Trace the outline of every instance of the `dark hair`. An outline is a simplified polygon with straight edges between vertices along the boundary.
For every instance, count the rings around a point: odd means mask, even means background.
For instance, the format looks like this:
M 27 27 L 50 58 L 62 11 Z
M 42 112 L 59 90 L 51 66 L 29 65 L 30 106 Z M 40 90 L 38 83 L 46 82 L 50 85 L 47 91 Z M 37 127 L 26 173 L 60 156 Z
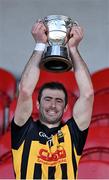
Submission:
M 44 86 L 43 84 L 39 91 L 38 98 L 39 104 L 40 102 L 43 90 L 48 89 L 58 90 L 62 90 L 64 92 L 65 96 L 65 106 L 66 106 L 68 101 L 68 97 L 67 92 L 64 86 L 62 86 L 64 85 L 58 82 L 47 82 L 49 83 L 45 83 Z

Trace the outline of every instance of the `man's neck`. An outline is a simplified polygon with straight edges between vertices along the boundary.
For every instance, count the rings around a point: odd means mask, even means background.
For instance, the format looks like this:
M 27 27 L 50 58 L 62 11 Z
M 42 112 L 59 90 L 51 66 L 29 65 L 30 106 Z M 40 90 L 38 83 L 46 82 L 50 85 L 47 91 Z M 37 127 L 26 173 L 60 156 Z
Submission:
M 49 128 L 49 129 L 54 128 L 59 126 L 61 122 L 60 121 L 54 124 L 51 124 L 40 120 L 41 123 Z

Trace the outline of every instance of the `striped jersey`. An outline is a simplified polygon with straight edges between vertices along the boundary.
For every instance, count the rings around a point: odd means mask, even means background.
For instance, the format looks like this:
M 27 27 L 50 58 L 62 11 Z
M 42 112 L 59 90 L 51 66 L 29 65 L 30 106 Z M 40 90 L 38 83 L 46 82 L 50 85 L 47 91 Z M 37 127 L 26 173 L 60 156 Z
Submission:
M 40 123 L 40 121 L 33 121 L 32 117 L 30 117 L 28 121 L 21 127 L 15 124 L 13 119 L 11 126 L 12 146 L 13 161 L 15 174 L 16 175 L 16 179 L 43 179 L 41 180 L 48 179 L 76 179 L 77 173 L 77 169 L 78 165 L 87 136 L 88 129 L 81 131 L 80 130 L 77 125 L 74 119 L 72 118 L 65 123 L 64 126 L 62 123 L 59 127 L 51 128 L 50 129 L 46 126 Z

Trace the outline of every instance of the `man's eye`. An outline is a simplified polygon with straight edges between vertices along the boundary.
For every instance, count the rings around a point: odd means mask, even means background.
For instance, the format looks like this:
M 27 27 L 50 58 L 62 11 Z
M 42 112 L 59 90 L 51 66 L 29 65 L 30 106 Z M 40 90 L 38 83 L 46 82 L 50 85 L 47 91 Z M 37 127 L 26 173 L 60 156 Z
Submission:
M 48 98 L 45 98 L 45 101 L 50 101 L 52 99 Z
M 62 103 L 62 100 L 58 99 L 57 100 L 58 103 Z

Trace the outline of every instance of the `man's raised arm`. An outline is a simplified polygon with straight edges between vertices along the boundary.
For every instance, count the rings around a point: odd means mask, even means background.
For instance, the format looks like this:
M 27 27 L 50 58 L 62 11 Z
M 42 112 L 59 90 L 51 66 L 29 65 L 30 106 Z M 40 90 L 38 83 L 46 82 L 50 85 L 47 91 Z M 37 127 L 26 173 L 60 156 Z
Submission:
M 70 32 L 70 38 L 68 44 L 69 49 L 71 58 L 72 59 L 73 67 L 75 75 L 75 76 L 78 86 L 80 93 L 80 95 L 74 106 L 73 112 L 73 116 L 80 130 L 85 130 L 89 125 L 91 120 L 93 105 L 94 96 L 93 93 L 93 88 L 89 72 L 86 64 L 80 55 L 78 51 L 78 46 L 83 37 L 83 29 L 79 26 L 73 26 Z
M 22 74 L 21 80 L 19 86 L 19 95 L 16 109 L 15 113 L 15 117 L 14 120 L 16 124 L 20 126 L 24 125 L 30 116 L 31 115 L 33 106 L 32 105 L 32 95 L 38 81 L 40 73 L 39 65 L 45 46 L 45 45 L 47 42 L 46 28 L 45 27 L 42 22 L 37 22 L 39 23 L 35 23 L 33 27 L 31 32 L 34 39 L 36 43 L 36 49 L 37 50 L 33 51 L 32 55 L 29 60 Z

